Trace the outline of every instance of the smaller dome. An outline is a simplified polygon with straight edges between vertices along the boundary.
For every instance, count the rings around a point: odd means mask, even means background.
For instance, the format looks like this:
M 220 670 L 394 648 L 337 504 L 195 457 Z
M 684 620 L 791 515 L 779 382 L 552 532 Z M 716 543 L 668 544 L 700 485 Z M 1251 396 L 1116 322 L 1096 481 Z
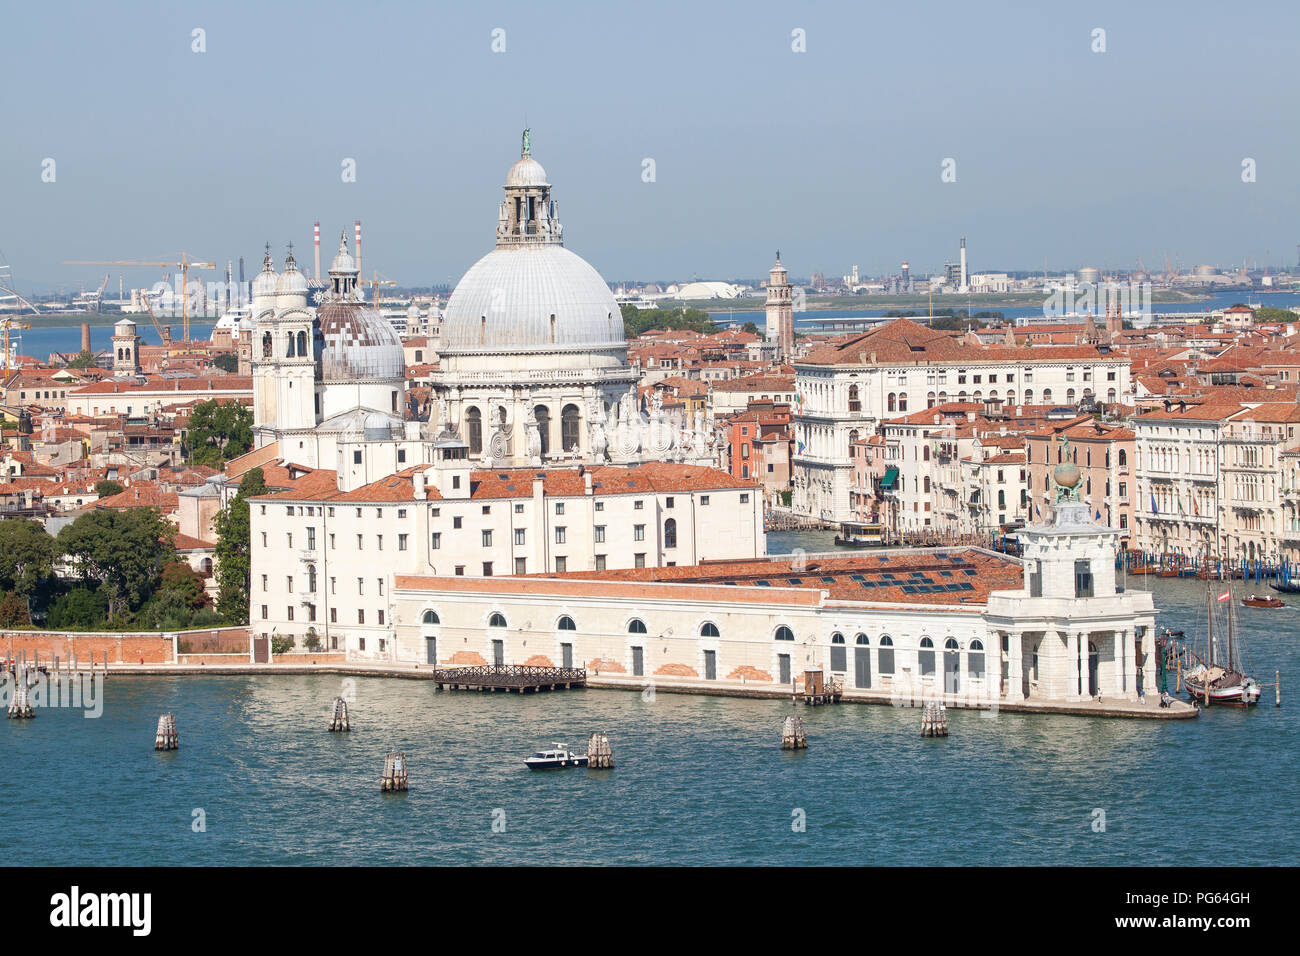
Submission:
M 305 295 L 309 292 L 306 278 L 297 268 L 291 257 L 285 272 L 281 274 L 276 282 L 275 291 L 280 294 L 299 295 Z
M 276 292 L 278 278 L 275 272 L 268 244 L 267 252 L 264 257 L 263 269 L 252 282 L 251 293 L 253 297 L 272 295 Z
M 329 271 L 331 273 L 357 273 L 355 261 L 348 251 L 346 240 L 346 232 L 341 234 L 339 251 L 332 261 Z
M 545 170 L 541 165 L 529 155 L 525 155 L 510 168 L 505 186 L 539 186 L 548 185 Z

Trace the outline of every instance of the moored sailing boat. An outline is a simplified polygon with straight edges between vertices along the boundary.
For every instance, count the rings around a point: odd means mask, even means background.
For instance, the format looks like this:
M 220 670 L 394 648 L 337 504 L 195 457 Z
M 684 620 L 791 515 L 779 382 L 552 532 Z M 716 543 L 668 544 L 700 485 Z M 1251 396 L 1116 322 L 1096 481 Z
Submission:
M 1197 665 L 1184 675 L 1184 688 L 1196 702 L 1245 707 L 1257 704 L 1263 689 L 1254 678 L 1246 675 L 1241 658 L 1241 639 L 1235 628 L 1235 614 L 1230 586 L 1216 597 L 1212 587 L 1207 583 L 1207 603 L 1208 609 L 1205 652 Z M 1223 632 L 1226 636 L 1226 647 L 1221 649 L 1215 625 L 1216 612 L 1215 605 L 1226 603 L 1226 628 Z

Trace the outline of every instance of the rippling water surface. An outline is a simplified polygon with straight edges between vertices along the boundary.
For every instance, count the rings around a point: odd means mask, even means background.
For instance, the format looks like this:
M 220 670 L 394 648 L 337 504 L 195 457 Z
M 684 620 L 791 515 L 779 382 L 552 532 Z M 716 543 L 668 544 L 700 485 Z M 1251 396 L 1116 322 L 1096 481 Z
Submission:
M 423 681 L 357 678 L 353 733 L 326 733 L 328 704 L 342 688 L 333 676 L 110 678 L 103 717 L 89 721 L 73 710 L 43 710 L 35 721 L 0 721 L 0 847 L 5 861 L 38 864 L 381 864 L 530 863 L 761 864 L 1067 864 L 1296 863 L 1297 827 L 1296 697 L 1247 712 L 1217 709 L 1193 721 L 1157 722 L 950 712 L 951 737 L 937 741 L 919 737 L 919 710 L 863 705 L 799 709 L 811 741 L 806 753 L 782 752 L 778 741 L 787 703 L 591 690 L 533 696 L 440 693 Z M 1277 611 L 1242 611 L 1255 672 L 1300 678 L 1300 605 Z M 606 730 L 615 748 L 616 770 L 529 772 L 521 759 L 555 740 L 584 751 L 590 730 Z M 1193 629 L 1204 590 L 1197 581 L 1161 581 L 1156 588 L 1163 624 Z M 388 750 L 406 751 L 412 779 L 408 794 L 382 795 L 377 782 Z M 151 749 L 158 714 L 176 712 L 182 749 L 164 755 Z M 191 831 L 195 808 L 206 812 L 206 833 Z M 1105 810 L 1105 833 L 1092 830 L 1097 808 Z M 805 832 L 791 830 L 798 810 L 807 815 Z

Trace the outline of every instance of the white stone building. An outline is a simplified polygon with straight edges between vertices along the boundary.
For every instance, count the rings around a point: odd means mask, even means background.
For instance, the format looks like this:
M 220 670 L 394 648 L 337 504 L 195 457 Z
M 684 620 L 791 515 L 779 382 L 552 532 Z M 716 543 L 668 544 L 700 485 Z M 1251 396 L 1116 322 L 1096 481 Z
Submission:
M 797 399 L 793 423 L 796 453 L 793 465 L 793 509 L 798 513 L 837 521 L 849 517 L 852 480 L 851 442 L 875 432 L 882 422 L 946 402 L 999 400 L 1006 409 L 1033 404 L 1074 406 L 1094 398 L 1113 404 L 1129 391 L 1129 362 L 1127 356 L 1105 354 L 1090 346 L 1052 347 L 979 346 L 951 333 L 932 329 L 901 318 L 863 334 L 814 351 L 794 362 Z

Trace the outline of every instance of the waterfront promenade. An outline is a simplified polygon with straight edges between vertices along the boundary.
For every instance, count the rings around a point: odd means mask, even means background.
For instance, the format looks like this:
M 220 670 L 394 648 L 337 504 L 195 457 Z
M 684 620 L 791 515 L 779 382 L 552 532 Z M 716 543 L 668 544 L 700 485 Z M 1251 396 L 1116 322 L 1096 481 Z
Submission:
M 215 664 L 109 664 L 109 676 L 221 676 L 326 674 L 339 676 L 378 677 L 435 681 L 435 669 L 432 665 L 330 661 L 317 663 L 303 662 Z M 942 702 L 950 708 L 1021 713 L 1170 720 L 1195 718 L 1200 709 L 1178 699 L 1167 708 L 1160 708 L 1157 694 L 1149 694 L 1145 704 L 1121 700 L 1046 702 L 1030 700 L 992 705 L 960 695 L 943 695 Z M 675 678 L 671 681 L 589 674 L 586 683 L 589 688 L 643 692 L 650 688 L 664 693 L 760 699 L 790 699 L 793 693 L 789 687 L 727 680 L 697 681 Z M 842 700 L 848 703 L 920 707 L 930 697 L 910 696 L 900 701 L 896 694 L 885 690 L 868 690 L 845 687 Z

